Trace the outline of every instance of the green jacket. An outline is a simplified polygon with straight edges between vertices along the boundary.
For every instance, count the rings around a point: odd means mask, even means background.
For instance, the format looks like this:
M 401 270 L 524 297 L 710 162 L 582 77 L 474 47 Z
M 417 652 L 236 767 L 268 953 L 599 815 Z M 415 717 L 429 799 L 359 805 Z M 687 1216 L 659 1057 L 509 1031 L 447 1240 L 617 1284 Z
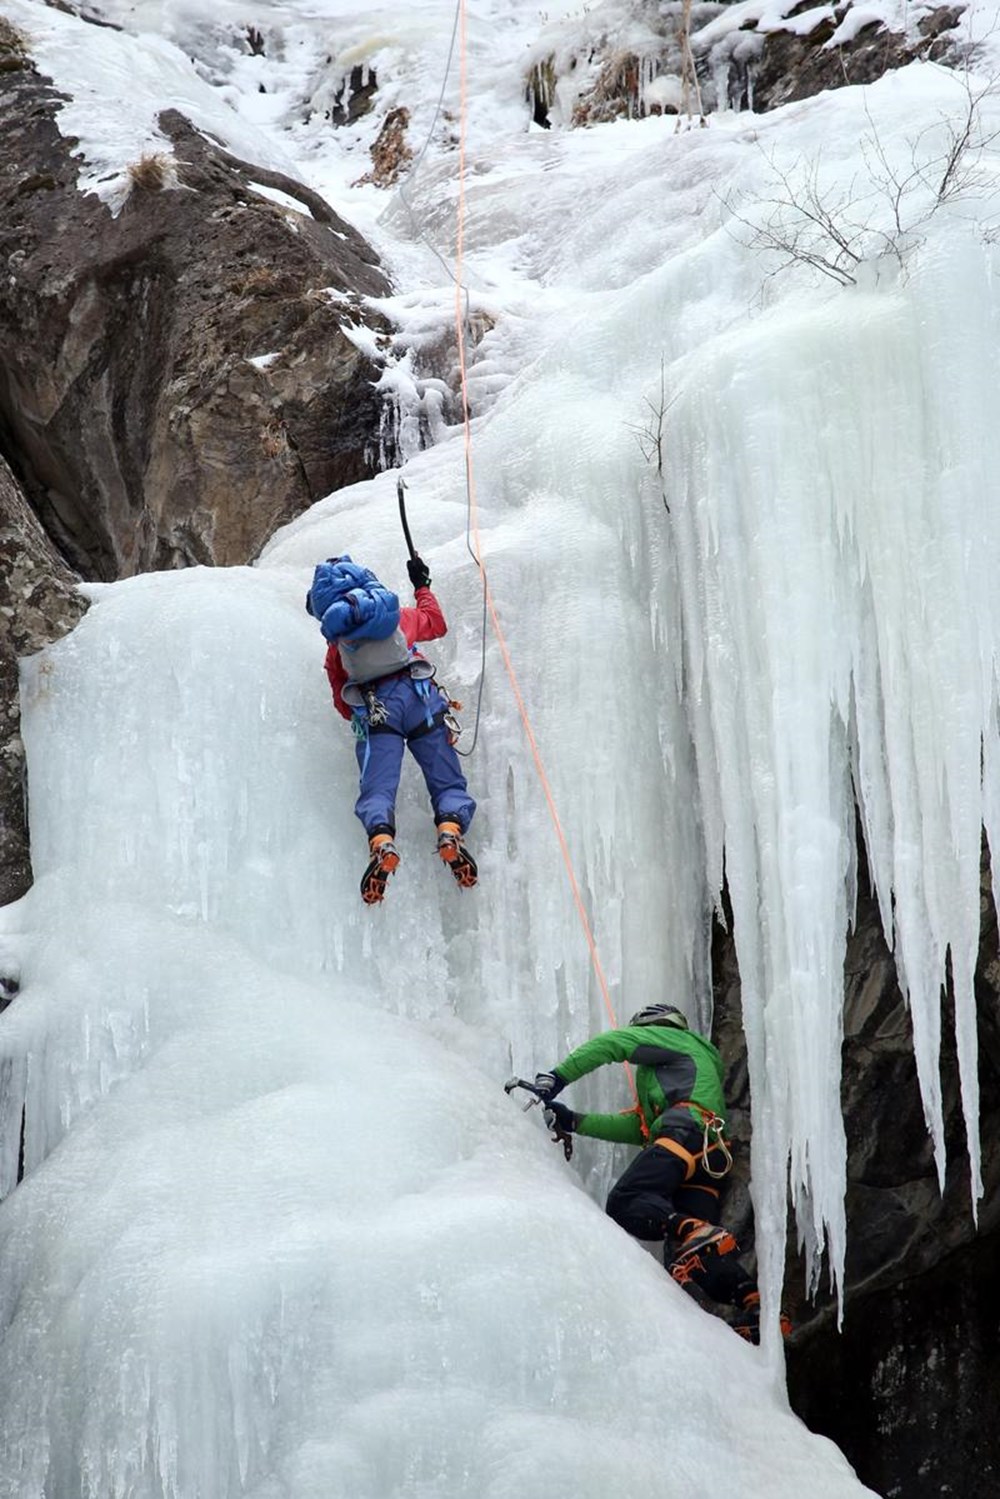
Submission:
M 635 1066 L 635 1085 L 647 1137 L 635 1109 L 619 1114 L 580 1113 L 575 1132 L 611 1141 L 643 1146 L 648 1136 L 654 1136 L 663 1111 L 682 1101 L 693 1103 L 717 1116 L 725 1117 L 722 1059 L 714 1045 L 699 1034 L 672 1026 L 636 1025 L 601 1033 L 575 1049 L 553 1070 L 565 1082 L 573 1082 L 605 1064 L 629 1062 Z M 703 1117 L 696 1108 L 689 1111 L 700 1124 Z

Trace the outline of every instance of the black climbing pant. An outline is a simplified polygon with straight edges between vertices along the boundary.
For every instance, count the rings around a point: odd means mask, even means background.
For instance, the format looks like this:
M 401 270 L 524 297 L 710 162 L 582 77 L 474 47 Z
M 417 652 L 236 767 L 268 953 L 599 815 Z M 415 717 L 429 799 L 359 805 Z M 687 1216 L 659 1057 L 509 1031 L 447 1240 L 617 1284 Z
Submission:
M 605 1210 L 630 1235 L 645 1240 L 664 1240 L 664 1256 L 667 1269 L 683 1245 L 674 1243 L 673 1234 L 681 1218 L 695 1218 L 717 1226 L 721 1218 L 720 1183 L 707 1169 L 703 1157 L 703 1131 L 686 1109 L 673 1109 L 663 1115 L 657 1137 L 639 1153 L 611 1189 Z M 714 1246 L 687 1261 L 681 1283 L 692 1284 L 714 1301 L 742 1306 L 748 1294 L 757 1290 L 755 1282 L 738 1262 L 734 1244 L 728 1253 Z M 707 1160 L 713 1171 L 722 1172 L 727 1158 L 720 1145 L 711 1145 Z

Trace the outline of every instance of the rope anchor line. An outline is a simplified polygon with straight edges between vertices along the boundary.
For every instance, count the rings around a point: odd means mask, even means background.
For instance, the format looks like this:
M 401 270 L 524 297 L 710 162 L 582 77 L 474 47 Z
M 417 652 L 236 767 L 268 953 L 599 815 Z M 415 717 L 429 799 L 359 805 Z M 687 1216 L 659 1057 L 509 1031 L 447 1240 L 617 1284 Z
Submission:
M 496 607 L 482 555 L 473 455 L 466 344 L 466 320 L 463 314 L 463 298 L 468 307 L 468 293 L 462 278 L 466 208 L 466 159 L 468 124 L 468 57 L 466 0 L 456 0 L 456 17 L 438 109 L 443 99 L 457 31 L 459 62 L 458 180 L 454 271 L 450 271 L 455 285 L 455 323 L 461 394 L 467 510 L 466 544 L 482 578 L 484 622 L 483 637 L 483 669 L 485 665 L 485 620 L 488 615 L 498 643 L 556 836 L 592 965 L 611 1024 L 617 1028 L 617 1017 L 555 800 Z M 401 479 L 397 487 L 406 542 L 412 548 L 405 516 L 404 485 Z M 626 1064 L 630 1087 L 638 1103 L 632 1072 Z M 477 706 L 476 737 L 479 729 L 479 711 Z M 482 693 L 483 670 L 480 682 L 480 702 Z

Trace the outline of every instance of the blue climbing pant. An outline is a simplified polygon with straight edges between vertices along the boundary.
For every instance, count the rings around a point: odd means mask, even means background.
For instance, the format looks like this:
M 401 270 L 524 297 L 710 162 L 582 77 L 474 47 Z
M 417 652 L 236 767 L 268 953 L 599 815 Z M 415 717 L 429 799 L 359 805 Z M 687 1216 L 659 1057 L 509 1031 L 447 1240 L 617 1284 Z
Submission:
M 457 822 L 464 834 L 474 815 L 476 805 L 469 793 L 457 754 L 449 739 L 444 719 L 448 704 L 435 683 L 428 681 L 415 682 L 408 676 L 402 675 L 372 684 L 387 716 L 383 725 L 368 727 L 366 712 L 359 716 L 366 733 L 355 743 L 360 774 L 360 790 L 354 811 L 369 834 L 379 827 L 395 830 L 395 804 L 405 743 L 424 775 L 436 822 L 447 819 Z

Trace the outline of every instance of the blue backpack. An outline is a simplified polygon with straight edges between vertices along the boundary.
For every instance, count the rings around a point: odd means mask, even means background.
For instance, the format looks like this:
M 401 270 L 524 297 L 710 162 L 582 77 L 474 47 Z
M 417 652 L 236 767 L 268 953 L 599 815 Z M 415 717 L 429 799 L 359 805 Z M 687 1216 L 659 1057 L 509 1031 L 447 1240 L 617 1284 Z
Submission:
M 306 602 L 307 611 L 319 620 L 323 636 L 329 641 L 382 640 L 393 634 L 399 624 L 400 610 L 398 597 L 383 586 L 371 571 L 353 562 L 348 554 L 317 564 Z

